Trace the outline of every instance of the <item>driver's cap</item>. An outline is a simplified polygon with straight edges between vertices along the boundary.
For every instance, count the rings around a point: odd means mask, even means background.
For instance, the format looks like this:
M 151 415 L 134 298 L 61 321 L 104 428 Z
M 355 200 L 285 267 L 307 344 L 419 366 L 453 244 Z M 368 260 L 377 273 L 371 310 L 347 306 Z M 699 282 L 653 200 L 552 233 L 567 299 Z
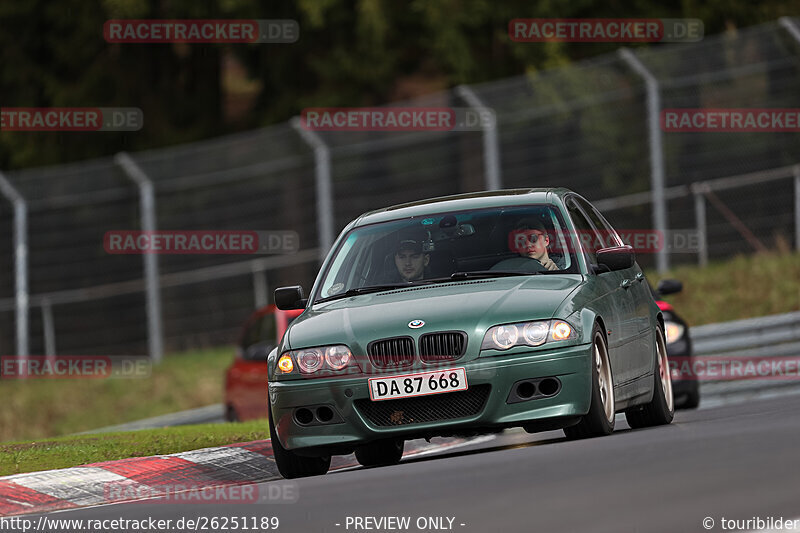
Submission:
M 418 241 L 410 239 L 406 239 L 399 242 L 396 248 L 396 252 L 407 250 L 417 253 L 422 253 L 422 243 Z

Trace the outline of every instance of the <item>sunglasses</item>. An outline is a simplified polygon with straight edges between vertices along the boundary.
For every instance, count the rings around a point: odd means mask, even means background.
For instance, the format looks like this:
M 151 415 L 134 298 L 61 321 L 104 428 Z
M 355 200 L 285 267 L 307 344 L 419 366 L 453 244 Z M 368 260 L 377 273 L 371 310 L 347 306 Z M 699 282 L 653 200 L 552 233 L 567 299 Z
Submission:
M 522 241 L 526 241 L 531 244 L 537 244 L 540 239 L 545 239 L 546 235 L 523 230 L 516 233 L 515 238 L 516 242 L 522 244 Z

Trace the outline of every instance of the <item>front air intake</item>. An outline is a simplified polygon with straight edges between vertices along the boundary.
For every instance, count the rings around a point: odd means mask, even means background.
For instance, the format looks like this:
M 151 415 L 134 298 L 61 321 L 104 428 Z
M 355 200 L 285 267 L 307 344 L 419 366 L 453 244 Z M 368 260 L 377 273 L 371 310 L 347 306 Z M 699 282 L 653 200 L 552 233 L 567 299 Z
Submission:
M 414 358 L 414 343 L 412 337 L 398 337 L 378 340 L 368 343 L 367 350 L 371 363 L 377 368 L 384 369 L 391 369 L 407 367 L 412 365 Z
M 466 333 L 459 331 L 452 331 L 450 332 L 442 332 L 430 333 L 422 335 L 419 341 L 420 351 L 420 356 L 423 362 L 432 363 L 456 360 L 466 353 L 467 337 Z

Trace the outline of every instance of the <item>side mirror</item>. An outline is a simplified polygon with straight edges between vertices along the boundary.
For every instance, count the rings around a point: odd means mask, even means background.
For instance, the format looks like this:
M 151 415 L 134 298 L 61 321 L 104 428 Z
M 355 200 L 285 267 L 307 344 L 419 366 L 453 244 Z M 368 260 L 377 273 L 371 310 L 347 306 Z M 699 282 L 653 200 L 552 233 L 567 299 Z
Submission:
M 657 292 L 661 295 L 665 295 L 677 293 L 683 291 L 682 282 L 678 280 L 674 279 L 664 279 L 658 282 L 657 288 Z
M 304 297 L 302 286 L 291 286 L 289 287 L 285 287 L 277 288 L 274 293 L 275 304 L 278 309 L 283 310 L 287 310 L 304 309 L 308 301 Z
M 611 271 L 623 270 L 634 266 L 635 254 L 632 247 L 628 245 L 605 248 L 597 250 L 596 255 L 597 262 L 600 267 L 604 267 Z

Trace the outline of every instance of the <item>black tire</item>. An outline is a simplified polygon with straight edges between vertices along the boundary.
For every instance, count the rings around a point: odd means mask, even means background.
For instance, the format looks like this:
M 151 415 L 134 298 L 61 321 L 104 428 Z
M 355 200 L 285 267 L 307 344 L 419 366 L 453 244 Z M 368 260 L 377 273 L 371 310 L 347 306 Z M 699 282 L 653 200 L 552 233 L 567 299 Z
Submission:
M 394 465 L 399 463 L 402 457 L 404 448 L 404 440 L 400 439 L 386 439 L 384 440 L 376 441 L 360 447 L 355 450 L 355 456 L 357 460 L 361 465 L 366 467 L 389 466 Z
M 589 412 L 583 416 L 578 424 L 563 429 L 567 438 L 571 440 L 608 435 L 613 432 L 615 424 L 615 404 L 612 371 L 608 354 L 607 344 L 603 331 L 596 323 L 592 333 L 593 342 L 592 380 L 591 402 Z M 597 363 L 600 358 L 602 364 Z M 607 369 L 601 365 L 606 365 Z
M 686 395 L 684 401 L 679 404 L 681 405 L 676 405 L 676 408 L 685 409 L 696 409 L 700 403 L 700 399 L 699 388 L 696 383 L 692 388 Z
M 317 457 L 304 457 L 285 449 L 281 444 L 277 435 L 273 421 L 270 407 L 268 405 L 268 413 L 270 437 L 272 445 L 273 455 L 279 472 L 284 478 L 289 479 L 312 476 L 323 475 L 327 473 L 330 467 L 331 460 L 331 456 Z
M 666 345 L 662 329 L 659 325 L 656 330 L 656 363 L 654 369 L 654 393 L 651 402 L 643 406 L 638 406 L 625 411 L 625 415 L 629 426 L 634 429 L 668 424 L 672 422 L 674 415 L 674 400 L 671 385 L 671 377 L 667 358 Z M 667 390 L 665 394 L 665 381 Z

